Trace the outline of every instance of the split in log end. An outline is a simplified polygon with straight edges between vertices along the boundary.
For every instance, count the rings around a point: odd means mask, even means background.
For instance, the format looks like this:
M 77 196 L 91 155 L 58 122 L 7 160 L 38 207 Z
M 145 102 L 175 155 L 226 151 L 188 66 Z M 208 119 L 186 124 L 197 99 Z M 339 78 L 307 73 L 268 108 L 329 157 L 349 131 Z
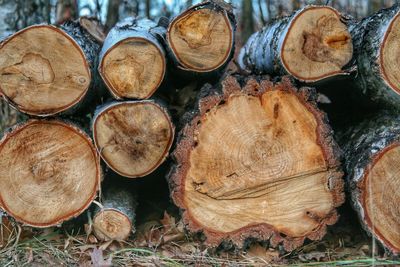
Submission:
M 174 127 L 168 113 L 160 106 L 152 101 L 130 101 L 111 104 L 98 113 L 95 117 L 93 124 L 93 133 L 96 146 L 101 156 L 108 165 L 111 168 L 120 175 L 133 178 L 145 176 L 157 168 L 165 159 L 169 152 L 174 136 Z
M 172 182 L 176 187 L 173 192 L 173 198 L 176 204 L 184 210 L 183 217 L 190 230 L 203 232 L 209 245 L 217 246 L 223 240 L 242 246 L 245 238 L 270 239 L 275 247 L 280 241 L 288 251 L 302 244 L 305 239 L 321 239 L 325 232 L 326 226 L 336 222 L 337 216 L 335 208 L 344 202 L 342 173 L 338 167 L 338 152 L 322 113 L 312 104 L 307 102 L 305 96 L 286 81 L 276 85 L 266 81 L 259 83 L 251 79 L 242 91 L 235 79 L 231 77 L 224 82 L 224 96 L 214 95 L 203 99 L 200 103 L 200 113 L 186 127 L 174 153 L 178 165 L 172 176 Z
M 89 137 L 74 126 L 60 121 L 44 121 L 32 120 L 18 126 L 4 136 L 0 143 L 0 206 L 8 213 L 18 221 L 24 224 L 36 227 L 45 227 L 57 225 L 82 213 L 91 203 L 97 195 L 101 177 L 101 170 L 98 155 Z
M 128 216 L 122 212 L 118 210 L 109 208 L 99 211 L 93 219 L 93 229 L 96 237 L 103 241 L 114 240 L 120 241 L 125 240 L 128 238 L 133 230 L 132 222 Z
M 83 51 L 75 41 L 67 34 L 63 31 L 53 26 L 45 25 L 35 25 L 24 29 L 16 33 L 2 43 L 0 47 L 0 87 L 4 98 L 12 105 L 21 111 L 33 115 L 43 116 L 52 115 L 68 109 L 80 101 L 85 95 L 89 87 L 91 80 L 91 73 Z
M 370 167 L 358 185 L 358 187 L 361 193 L 359 201 L 362 205 L 364 221 L 373 232 L 390 251 L 400 254 L 400 208 L 399 203 L 400 197 L 400 193 L 398 189 L 400 184 L 400 144 L 396 143 L 379 152 L 376 156 Z
M 284 40 L 280 51 L 283 65 L 289 74 L 293 75 L 297 79 L 307 82 L 317 81 L 343 72 L 342 68 L 352 59 L 353 49 L 351 37 L 346 25 L 342 22 L 340 14 L 334 9 L 326 6 L 311 6 L 300 11 L 293 19 L 289 26 L 289 28 Z
M 127 98 L 134 99 L 148 99 L 160 85 L 164 77 L 166 65 L 164 52 L 158 46 L 146 39 L 138 37 L 132 37 L 120 41 L 107 51 L 99 65 L 99 71 L 108 87 L 117 99 Z
M 198 72 L 210 72 L 222 66 L 229 59 L 233 45 L 233 29 L 228 16 L 225 11 L 209 8 L 204 8 L 196 9 L 192 8 L 185 12 L 172 21 L 167 32 L 167 39 L 174 54 L 181 65 L 186 69 Z

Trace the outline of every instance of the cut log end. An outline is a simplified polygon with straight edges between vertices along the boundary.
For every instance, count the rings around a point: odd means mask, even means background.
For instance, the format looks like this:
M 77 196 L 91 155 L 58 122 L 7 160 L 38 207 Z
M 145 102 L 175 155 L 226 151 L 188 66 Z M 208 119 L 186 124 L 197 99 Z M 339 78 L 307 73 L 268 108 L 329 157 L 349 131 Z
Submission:
M 125 102 L 113 104 L 100 112 L 95 118 L 93 125 L 93 132 L 95 143 L 100 154 L 109 167 L 121 175 L 132 178 L 145 176 L 157 168 L 165 159 L 169 152 L 174 136 L 174 128 L 170 118 L 164 109 L 152 101 L 140 101 L 138 102 Z
M 119 241 L 126 240 L 130 235 L 132 231 L 132 224 L 128 216 L 118 210 L 114 209 L 104 209 L 97 213 L 93 220 L 93 229 L 96 237 L 103 241 L 115 240 Z
M 371 168 L 366 173 L 363 180 L 359 185 L 360 191 L 363 192 L 361 196 L 361 201 L 364 211 L 365 221 L 382 243 L 393 252 L 400 253 L 400 206 L 398 205 L 400 198 L 400 193 L 398 189 L 400 185 L 400 144 L 394 144 L 379 153 L 373 163 Z
M 91 80 L 91 73 L 82 50 L 75 41 L 64 32 L 55 27 L 46 25 L 35 25 L 18 32 L 2 43 L 0 50 L 0 60 L 2 68 L 0 70 L 0 88 L 5 98 L 13 105 L 23 112 L 33 115 L 53 115 L 69 108 L 79 102 L 85 95 L 89 87 Z
M 173 194 L 175 202 L 185 211 L 183 216 L 191 231 L 204 231 L 209 245 L 217 245 L 223 240 L 231 240 L 240 246 L 245 238 L 252 237 L 260 239 L 268 239 L 275 234 L 274 240 L 283 241 L 287 251 L 301 244 L 305 238 L 318 239 L 324 234 L 326 225 L 336 222 L 336 213 L 335 208 L 343 202 L 341 174 L 330 143 L 326 138 L 326 127 L 315 107 L 309 104 L 286 83 L 274 86 L 268 83 L 249 82 L 245 89 L 253 92 L 240 91 L 239 85 L 231 82 L 232 78 L 224 86 L 225 96 L 202 99 L 206 106 L 184 131 L 185 137 L 178 143 L 175 155 L 178 166 L 172 178 L 177 187 Z
M 282 45 L 281 52 L 282 62 L 287 71 L 297 79 L 305 81 L 313 81 L 322 79 L 336 74 L 342 72 L 342 68 L 352 59 L 353 49 L 351 37 L 346 25 L 341 20 L 340 14 L 334 9 L 327 7 L 319 7 L 311 6 L 298 13 L 291 23 Z
M 165 57 L 163 52 L 155 45 L 151 42 L 145 39 L 137 37 L 133 37 L 124 40 L 113 46 L 103 57 L 99 70 L 106 83 L 116 98 L 126 98 L 145 99 L 150 97 L 162 82 L 165 72 Z
M 201 9 L 191 9 L 185 12 L 174 20 L 171 24 L 168 30 L 167 37 L 169 43 L 177 59 L 182 66 L 190 70 L 201 72 L 206 72 L 214 70 L 223 65 L 229 58 L 233 45 L 233 29 L 228 17 L 225 12 L 207 8 Z
M 78 129 L 68 124 L 57 121 L 42 121 L 32 120 L 24 124 L 16 126 L 12 131 L 4 136 L 0 144 L 0 206 L 15 219 L 27 225 L 38 227 L 44 227 L 53 226 L 78 215 L 88 207 L 97 194 L 101 176 L 99 161 L 96 151 L 89 138 Z
M 386 82 L 390 87 L 391 89 L 400 94 L 400 74 L 398 71 L 400 67 L 400 49 L 398 37 L 400 33 L 400 17 L 398 13 L 392 20 L 389 25 L 388 29 L 386 33 L 380 49 L 380 61 L 381 71 Z

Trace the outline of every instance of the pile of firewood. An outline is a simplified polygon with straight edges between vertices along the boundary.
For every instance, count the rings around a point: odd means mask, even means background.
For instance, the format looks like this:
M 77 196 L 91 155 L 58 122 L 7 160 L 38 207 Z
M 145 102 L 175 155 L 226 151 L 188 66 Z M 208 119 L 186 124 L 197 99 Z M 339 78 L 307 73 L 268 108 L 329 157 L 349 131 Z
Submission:
M 327 226 L 336 223 L 338 216 L 337 208 L 345 201 L 345 187 L 365 229 L 391 253 L 400 253 L 400 189 L 400 122 L 396 113 L 400 105 L 400 48 L 396 44 L 398 40 L 400 5 L 395 5 L 360 21 L 345 17 L 329 6 L 308 6 L 287 17 L 276 20 L 251 36 L 240 52 L 236 62 L 240 70 L 229 73 L 225 72 L 234 54 L 236 22 L 230 5 L 217 1 L 207 1 L 190 8 L 171 20 L 162 17 L 158 22 L 133 18 L 120 22 L 105 35 L 99 22 L 88 18 L 66 23 L 59 27 L 48 25 L 33 25 L 4 39 L 0 46 L 0 92 L 7 104 L 31 117 L 6 131 L 0 142 L 0 207 L 20 224 L 35 227 L 57 226 L 91 209 L 94 234 L 101 240 L 124 240 L 134 231 L 135 209 L 138 203 L 134 192 L 118 185 L 102 186 L 103 174 L 109 179 L 116 175 L 141 179 L 155 171 L 168 157 L 170 149 L 174 147 L 170 173 L 164 173 L 170 185 L 171 199 L 182 210 L 182 219 L 190 232 L 202 232 L 206 243 L 213 247 L 227 241 L 241 248 L 249 240 L 268 240 L 271 247 L 281 246 L 288 252 L 301 245 L 306 239 L 319 240 L 325 235 Z M 367 119 L 357 124 L 353 121 L 334 133 L 325 113 L 317 107 L 318 92 L 305 83 L 319 88 L 329 88 L 330 94 L 341 94 L 346 98 L 363 99 L 388 111 L 371 118 L 363 115 L 363 109 L 356 110 L 357 117 Z M 178 83 L 185 84 L 180 91 L 173 87 Z M 341 110 L 341 103 L 333 100 L 332 104 Z M 194 82 L 203 85 L 201 89 L 190 85 Z M 175 126 L 180 133 L 175 141 Z

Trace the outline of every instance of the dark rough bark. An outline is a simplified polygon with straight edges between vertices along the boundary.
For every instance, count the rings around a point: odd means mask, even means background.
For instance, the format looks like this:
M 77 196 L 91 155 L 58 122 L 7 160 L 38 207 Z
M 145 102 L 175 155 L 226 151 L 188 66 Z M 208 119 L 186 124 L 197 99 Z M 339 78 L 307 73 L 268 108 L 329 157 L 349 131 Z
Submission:
M 298 77 L 289 71 L 282 62 L 282 56 L 281 52 L 289 29 L 296 20 L 299 15 L 308 9 L 311 9 L 317 6 L 307 6 L 296 11 L 289 16 L 272 20 L 261 30 L 253 34 L 248 40 L 241 50 L 238 56 L 238 63 L 241 69 L 256 74 L 288 75 L 288 74 L 293 76 L 298 80 L 304 82 L 314 82 L 334 76 L 341 75 L 345 75 L 349 74 L 349 70 L 342 69 L 340 72 L 330 73 L 320 77 L 309 79 Z M 346 21 L 345 17 L 341 17 L 342 22 Z M 298 45 L 300 46 L 305 45 L 300 43 Z
M 151 20 L 145 19 L 128 18 L 114 26 L 108 34 L 105 40 L 99 55 L 99 60 L 98 71 L 103 78 L 110 92 L 114 98 L 119 99 L 123 98 L 122 96 L 118 95 L 111 89 L 111 85 L 107 83 L 102 72 L 102 63 L 105 55 L 115 46 L 119 43 L 130 38 L 140 38 L 144 39 L 157 47 L 161 54 L 165 59 L 165 52 L 163 42 L 165 35 L 166 29 L 162 26 L 160 26 Z M 157 88 L 155 88 L 152 93 L 145 98 L 147 98 L 151 96 Z M 165 70 L 165 65 L 163 66 Z M 166 64 L 165 60 L 164 64 Z
M 227 78 L 222 82 L 222 86 L 213 87 L 207 84 L 202 89 L 198 98 L 198 104 L 194 110 L 188 112 L 181 118 L 181 122 L 185 124 L 178 136 L 176 148 L 172 155 L 176 163 L 168 174 L 171 197 L 182 213 L 182 217 L 187 229 L 193 233 L 202 233 L 205 237 L 205 243 L 210 246 L 215 247 L 221 244 L 232 244 L 241 248 L 249 241 L 256 240 L 269 240 L 271 246 L 283 245 L 285 250 L 290 251 L 302 245 L 305 239 L 319 240 L 325 235 L 327 225 L 333 225 L 337 220 L 338 216 L 335 208 L 339 206 L 344 202 L 343 185 L 339 163 L 340 150 L 333 138 L 333 133 L 328 124 L 326 115 L 317 109 L 315 91 L 310 88 L 295 89 L 288 78 L 283 78 L 281 83 L 275 84 L 275 89 L 271 89 L 274 84 L 263 77 L 255 77 L 245 78 L 237 76 Z M 328 163 L 335 171 L 329 179 L 329 190 L 332 195 L 333 203 L 332 211 L 325 217 L 319 217 L 320 225 L 309 235 L 302 237 L 293 237 L 282 234 L 273 226 L 266 223 L 255 223 L 231 232 L 224 233 L 216 231 L 198 222 L 190 213 L 190 208 L 186 205 L 184 197 L 185 183 L 186 176 L 190 167 L 190 153 L 199 143 L 195 136 L 208 112 L 227 102 L 230 95 L 234 95 L 243 92 L 251 96 L 259 96 L 269 90 L 281 90 L 295 94 L 307 107 L 311 111 L 318 121 L 318 139 L 325 152 Z
M 393 253 L 400 253 L 400 247 L 394 247 L 378 233 L 374 233 L 372 223 L 366 218 L 365 207 L 363 202 L 365 186 L 363 182 L 372 165 L 375 161 L 379 160 L 380 154 L 388 148 L 392 146 L 400 143 L 400 125 L 398 116 L 388 113 L 382 113 L 371 117 L 347 129 L 348 130 L 337 133 L 337 139 L 343 150 L 344 160 L 344 167 L 346 174 L 347 190 L 351 198 L 351 203 L 353 207 L 357 212 L 362 226 L 366 232 L 374 237 L 389 251 Z
M 233 58 L 235 49 L 235 38 L 234 38 L 236 30 L 236 20 L 235 16 L 233 12 L 233 8 L 231 5 L 224 2 L 220 0 L 207 0 L 194 6 L 193 6 L 184 11 L 179 15 L 171 19 L 170 25 L 171 25 L 173 21 L 178 19 L 182 16 L 196 10 L 203 9 L 209 9 L 214 10 L 223 14 L 227 17 L 231 26 L 232 30 L 232 47 L 230 52 L 225 61 L 226 62 L 216 69 L 211 70 L 204 72 L 198 71 L 187 67 L 182 64 L 179 59 L 174 52 L 171 46 L 168 36 L 168 32 L 170 31 L 170 27 L 167 30 L 166 43 L 167 43 L 166 47 L 171 64 L 177 68 L 178 73 L 182 74 L 180 71 L 183 71 L 183 74 L 188 74 L 192 76 L 191 74 L 196 75 L 200 75 L 205 74 L 205 79 L 211 73 L 219 73 L 226 69 L 231 59 Z
M 357 66 L 357 74 L 355 78 L 355 83 L 360 92 L 373 101 L 381 105 L 392 107 L 399 109 L 400 107 L 400 96 L 383 76 L 381 68 L 380 57 L 381 46 L 389 25 L 397 15 L 400 9 L 400 4 L 396 4 L 392 7 L 387 9 L 383 9 L 358 23 L 353 25 L 350 29 L 353 40 L 354 54 L 353 60 Z
M 109 188 L 105 189 L 102 193 L 101 201 L 102 207 L 97 207 L 93 215 L 93 221 L 96 222 L 96 216 L 102 216 L 102 212 L 107 211 L 114 211 L 123 214 L 129 220 L 129 225 L 125 225 L 123 226 L 130 229 L 129 233 L 134 233 L 135 231 L 136 212 L 137 202 L 137 196 L 136 192 L 132 192 L 120 186 L 110 186 Z M 107 235 L 107 233 L 101 232 L 101 229 L 96 229 L 97 225 L 94 223 L 94 232 L 97 237 L 102 240 L 106 240 L 113 239 L 113 237 Z M 116 229 L 118 228 L 118 225 L 115 225 Z M 129 235 L 125 237 L 126 239 Z M 110 222 L 111 225 L 113 222 Z

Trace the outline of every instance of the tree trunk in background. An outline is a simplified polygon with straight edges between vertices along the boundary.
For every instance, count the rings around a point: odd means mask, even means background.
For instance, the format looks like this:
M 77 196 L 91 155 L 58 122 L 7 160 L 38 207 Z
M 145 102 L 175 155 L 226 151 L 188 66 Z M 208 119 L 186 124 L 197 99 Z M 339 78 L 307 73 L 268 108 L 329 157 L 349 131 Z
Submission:
M 266 0 L 267 11 L 268 15 L 268 21 L 271 21 L 272 19 L 272 13 L 271 4 L 271 0 Z
M 120 0 L 109 0 L 107 10 L 107 14 L 105 26 L 107 32 L 108 31 L 118 22 L 119 18 L 119 8 Z
M 370 3 L 368 5 L 368 13 L 371 14 L 377 11 L 381 8 L 381 0 L 370 0 Z
M 299 9 L 300 9 L 301 5 L 299 0 L 292 0 L 292 10 L 295 11 Z
M 262 0 L 258 0 L 258 5 L 260 16 L 260 20 L 263 26 L 264 24 L 265 26 L 265 19 L 262 7 Z
M 254 31 L 253 9 L 252 1 L 253 0 L 243 0 L 242 3 L 241 27 L 241 37 L 242 43 L 245 43 Z
M 151 17 L 150 18 L 151 4 L 151 0 L 147 0 L 145 1 L 146 5 L 146 10 L 145 8 L 146 12 L 146 16 L 149 20 Z
M 60 25 L 65 22 L 69 20 L 75 20 L 78 16 L 78 5 L 77 0 L 59 0 L 57 1 L 56 12 L 56 24 Z

